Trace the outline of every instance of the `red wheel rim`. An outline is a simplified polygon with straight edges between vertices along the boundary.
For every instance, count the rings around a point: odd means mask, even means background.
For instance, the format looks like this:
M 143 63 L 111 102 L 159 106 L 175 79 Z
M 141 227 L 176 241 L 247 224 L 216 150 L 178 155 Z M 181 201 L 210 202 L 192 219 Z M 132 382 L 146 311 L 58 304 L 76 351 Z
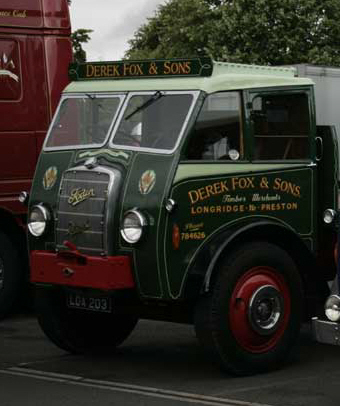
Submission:
M 275 347 L 277 343 L 283 335 L 289 321 L 291 309 L 289 288 L 283 277 L 274 268 L 261 266 L 252 268 L 243 275 L 237 283 L 233 291 L 229 305 L 229 317 L 231 332 L 240 346 L 245 350 L 252 353 L 260 353 L 267 352 Z

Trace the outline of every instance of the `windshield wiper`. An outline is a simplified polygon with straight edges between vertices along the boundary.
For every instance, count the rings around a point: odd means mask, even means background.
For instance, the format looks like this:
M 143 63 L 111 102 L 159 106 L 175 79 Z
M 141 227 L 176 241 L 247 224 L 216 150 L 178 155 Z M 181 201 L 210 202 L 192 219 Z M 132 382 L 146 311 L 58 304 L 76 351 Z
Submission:
M 127 116 L 126 115 L 125 120 L 127 120 L 129 119 L 137 113 L 143 110 L 151 105 L 165 95 L 164 94 L 164 93 L 160 91 L 156 91 L 152 96 L 133 111 Z

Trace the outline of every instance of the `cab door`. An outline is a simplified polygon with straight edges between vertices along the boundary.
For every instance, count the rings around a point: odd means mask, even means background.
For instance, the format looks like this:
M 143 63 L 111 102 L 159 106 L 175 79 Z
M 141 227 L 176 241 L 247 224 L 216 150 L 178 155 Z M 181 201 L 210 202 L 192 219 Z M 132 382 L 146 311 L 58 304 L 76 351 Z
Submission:
M 315 144 L 316 130 L 312 88 L 306 87 L 300 89 L 251 91 L 246 95 L 247 103 L 247 113 L 248 140 L 251 147 L 250 158 L 263 181 L 261 190 L 258 197 L 260 200 L 257 204 L 257 214 L 265 218 L 281 222 L 298 233 L 312 251 L 316 248 L 317 214 L 317 170 Z

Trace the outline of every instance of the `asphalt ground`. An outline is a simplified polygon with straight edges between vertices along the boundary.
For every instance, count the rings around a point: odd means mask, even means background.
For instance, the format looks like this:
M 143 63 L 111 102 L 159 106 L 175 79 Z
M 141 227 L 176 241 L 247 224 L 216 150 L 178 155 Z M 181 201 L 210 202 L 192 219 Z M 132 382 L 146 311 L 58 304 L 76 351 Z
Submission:
M 84 406 L 96 403 L 103 405 L 201 405 L 248 406 L 252 405 L 287 406 L 340 406 L 339 379 L 340 348 L 320 344 L 313 341 L 309 325 L 304 326 L 292 360 L 283 369 L 269 373 L 240 378 L 227 375 L 208 359 L 197 342 L 192 326 L 141 320 L 128 340 L 112 355 L 80 356 L 71 355 L 57 348 L 44 336 L 37 323 L 33 314 L 15 316 L 0 322 L 0 393 L 1 405 L 80 405 Z

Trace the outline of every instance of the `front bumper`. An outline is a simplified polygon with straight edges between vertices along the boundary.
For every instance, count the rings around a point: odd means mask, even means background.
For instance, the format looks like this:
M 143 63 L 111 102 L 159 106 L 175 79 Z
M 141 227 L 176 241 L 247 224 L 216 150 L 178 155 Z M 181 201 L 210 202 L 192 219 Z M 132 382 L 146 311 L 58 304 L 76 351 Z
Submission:
M 130 289 L 135 287 L 129 256 L 101 257 L 89 256 L 81 254 L 77 251 L 66 251 L 58 253 L 54 253 L 43 251 L 33 251 L 31 254 L 31 270 L 30 279 L 32 283 L 52 284 L 79 287 L 98 289 L 106 291 L 120 289 Z
M 315 316 L 312 320 L 313 336 L 317 341 L 322 343 L 336 345 L 340 345 L 340 324 L 336 322 L 321 320 L 316 317 Z

